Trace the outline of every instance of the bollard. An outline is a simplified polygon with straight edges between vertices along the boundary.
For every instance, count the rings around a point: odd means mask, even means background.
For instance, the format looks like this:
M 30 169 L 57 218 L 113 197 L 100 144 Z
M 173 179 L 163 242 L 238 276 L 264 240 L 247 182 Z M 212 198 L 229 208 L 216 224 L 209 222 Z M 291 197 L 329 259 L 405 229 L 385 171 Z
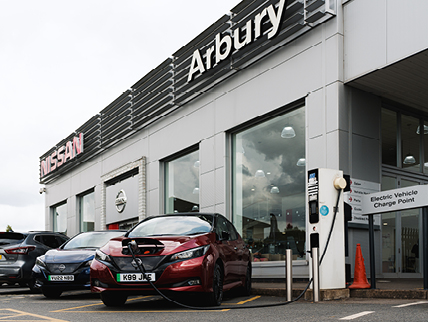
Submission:
M 318 248 L 314 247 L 313 249 L 312 247 L 312 260 L 313 290 L 313 301 L 315 302 L 319 302 L 320 295 L 319 276 L 319 259 Z
M 286 249 L 286 285 L 287 297 L 287 301 L 292 301 L 292 250 L 290 249 Z

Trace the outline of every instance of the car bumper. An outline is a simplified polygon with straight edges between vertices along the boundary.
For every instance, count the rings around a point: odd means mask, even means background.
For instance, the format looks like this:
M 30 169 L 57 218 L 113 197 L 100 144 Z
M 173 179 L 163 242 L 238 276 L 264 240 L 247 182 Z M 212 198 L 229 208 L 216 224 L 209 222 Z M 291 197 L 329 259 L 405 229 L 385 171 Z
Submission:
M 195 292 L 207 292 L 212 290 L 212 255 L 209 256 L 197 258 L 171 264 L 167 266 L 161 271 L 153 271 L 156 275 L 156 279 L 153 283 L 160 291 Z M 116 275 L 119 273 L 129 273 L 131 272 L 119 272 L 94 259 L 91 266 L 91 291 L 97 293 L 107 291 L 124 291 L 132 293 L 145 294 L 153 294 L 153 288 L 149 282 L 116 282 Z M 134 271 L 133 273 L 139 273 L 139 271 Z
M 74 273 L 64 275 L 74 275 L 74 281 L 49 281 L 49 275 L 54 275 L 42 268 L 41 269 L 38 265 L 34 265 L 32 275 L 35 281 L 35 287 L 40 289 L 47 288 L 60 288 L 64 290 L 90 289 L 90 271 L 89 267 Z

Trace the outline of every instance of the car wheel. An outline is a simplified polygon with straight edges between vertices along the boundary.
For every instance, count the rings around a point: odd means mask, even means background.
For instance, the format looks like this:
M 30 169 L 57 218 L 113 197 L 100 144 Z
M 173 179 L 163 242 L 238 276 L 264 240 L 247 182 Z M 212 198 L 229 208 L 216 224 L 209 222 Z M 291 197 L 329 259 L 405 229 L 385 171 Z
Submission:
M 47 298 L 54 299 L 56 299 L 60 297 L 62 293 L 62 290 L 57 289 L 53 288 L 49 288 L 47 289 L 43 288 L 42 291 L 43 295 Z
M 27 284 L 27 286 L 31 289 L 29 290 L 33 293 L 39 293 L 40 291 L 35 285 L 35 280 L 33 277 Z
M 207 304 L 210 306 L 218 306 L 221 304 L 223 297 L 223 273 L 222 269 L 219 264 L 216 263 L 214 268 L 213 283 L 213 291 L 208 294 L 207 299 Z
M 124 305 L 127 300 L 127 295 L 124 293 L 103 291 L 105 292 L 101 292 L 100 296 L 102 301 L 106 306 L 115 307 Z
M 242 286 L 240 294 L 243 296 L 247 296 L 251 295 L 252 283 L 252 279 L 251 274 L 252 274 L 251 270 L 251 266 L 250 263 L 247 267 L 245 279 L 243 287 Z

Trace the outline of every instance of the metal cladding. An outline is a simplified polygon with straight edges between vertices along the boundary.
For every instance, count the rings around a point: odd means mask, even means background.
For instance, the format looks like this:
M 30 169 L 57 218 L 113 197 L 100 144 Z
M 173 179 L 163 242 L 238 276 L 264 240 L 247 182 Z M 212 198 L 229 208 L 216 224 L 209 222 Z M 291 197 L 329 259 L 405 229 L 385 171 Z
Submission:
M 335 16 L 336 0 L 244 0 L 231 10 L 229 14 L 223 16 L 189 43 L 180 49 L 124 92 L 118 98 L 59 143 L 40 157 L 40 183 L 47 184 L 63 173 L 90 159 L 176 110 L 214 87 L 218 84 L 263 58 L 320 24 Z M 51 171 L 45 171 L 49 157 L 80 133 L 84 135 L 84 152 Z

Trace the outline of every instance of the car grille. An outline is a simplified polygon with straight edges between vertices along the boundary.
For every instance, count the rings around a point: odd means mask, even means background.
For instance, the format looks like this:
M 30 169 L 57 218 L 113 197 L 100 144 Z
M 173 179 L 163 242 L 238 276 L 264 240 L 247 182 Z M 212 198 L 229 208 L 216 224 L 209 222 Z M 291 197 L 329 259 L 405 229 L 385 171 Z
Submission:
M 141 259 L 143 266 L 146 271 L 152 271 L 158 267 L 165 257 L 166 256 L 138 256 L 137 259 Z M 129 271 L 138 270 L 138 267 L 132 265 L 133 259 L 132 257 L 114 257 L 113 259 L 118 268 L 122 271 Z
M 72 273 L 79 268 L 82 263 L 63 264 L 59 263 L 60 264 L 47 264 L 47 266 L 50 272 L 54 274 L 68 274 Z M 64 269 L 60 270 L 59 266 L 64 265 L 65 267 Z

